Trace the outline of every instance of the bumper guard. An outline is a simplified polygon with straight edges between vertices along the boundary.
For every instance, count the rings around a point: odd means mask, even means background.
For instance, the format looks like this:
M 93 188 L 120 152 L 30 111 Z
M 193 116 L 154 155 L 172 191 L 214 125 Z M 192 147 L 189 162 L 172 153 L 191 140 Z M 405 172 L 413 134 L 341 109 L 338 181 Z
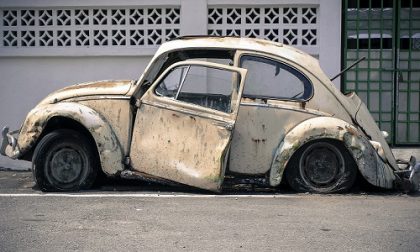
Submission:
M 406 169 L 395 171 L 396 175 L 401 178 L 400 186 L 397 186 L 405 191 L 417 192 L 420 188 L 420 162 L 417 162 L 415 157 L 411 156 L 410 160 L 408 162 L 406 161 L 397 160 L 399 164 L 405 164 L 407 165 Z
M 19 130 L 14 130 L 16 131 L 9 132 L 9 126 L 8 128 L 7 126 L 3 128 L 2 133 L 2 140 L 0 148 L 0 154 L 4 156 L 7 156 L 13 159 L 17 159 L 20 155 L 20 151 L 17 142 L 17 138 L 13 135 L 18 134 Z

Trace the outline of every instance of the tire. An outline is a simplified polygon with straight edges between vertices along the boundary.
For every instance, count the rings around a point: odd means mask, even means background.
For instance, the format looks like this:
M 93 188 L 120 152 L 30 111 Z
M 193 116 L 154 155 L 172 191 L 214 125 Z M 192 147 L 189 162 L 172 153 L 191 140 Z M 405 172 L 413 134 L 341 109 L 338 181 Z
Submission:
M 294 154 L 290 161 L 289 167 L 287 167 L 285 175 L 288 183 L 295 191 L 300 192 L 329 193 L 345 192 L 349 190 L 354 184 L 357 174 L 356 164 L 346 148 L 341 143 L 331 140 L 325 140 L 307 143 Z
M 32 163 L 32 169 L 34 177 L 36 183 L 42 191 L 76 191 L 90 188 L 94 182 L 98 171 L 96 150 L 86 136 L 76 131 L 64 129 L 54 131 L 44 136 L 35 148 Z

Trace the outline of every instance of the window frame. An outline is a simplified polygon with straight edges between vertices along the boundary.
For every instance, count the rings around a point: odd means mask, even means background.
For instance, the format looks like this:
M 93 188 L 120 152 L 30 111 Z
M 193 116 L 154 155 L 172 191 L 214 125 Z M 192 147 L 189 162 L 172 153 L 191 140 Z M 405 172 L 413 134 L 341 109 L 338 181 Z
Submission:
M 309 89 L 307 98 L 292 98 L 268 96 L 249 95 L 245 93 L 245 86 L 244 91 L 242 95 L 243 98 L 255 99 L 272 100 L 284 101 L 299 102 L 306 102 L 312 99 L 314 95 L 314 86 L 311 80 L 302 71 L 295 67 L 285 62 L 275 58 L 266 55 L 249 53 L 250 52 L 240 53 L 237 62 L 237 67 L 247 69 L 242 66 L 242 61 L 244 57 L 250 57 L 259 58 L 268 61 L 273 61 L 287 68 L 281 68 L 288 71 L 298 78 L 298 79 L 302 81 L 304 86 L 304 94 L 307 86 Z M 299 78 L 300 75 L 303 78 Z M 246 80 L 245 81 L 245 85 L 246 85 Z M 248 75 L 249 77 L 249 70 Z
M 244 74 L 243 69 L 235 66 L 229 66 L 216 63 L 204 62 L 192 60 L 188 60 L 175 63 L 170 66 L 159 76 L 157 78 L 152 86 L 153 88 L 149 90 L 154 96 L 160 99 L 164 99 L 177 102 L 185 105 L 189 107 L 197 106 L 206 111 L 210 110 L 218 114 L 233 115 L 239 107 L 240 101 L 235 102 L 237 96 L 242 96 L 243 90 L 239 89 L 244 86 L 240 84 L 246 82 L 243 80 Z M 231 72 L 237 74 L 237 87 L 232 90 L 232 94 L 230 100 L 230 112 L 226 112 L 209 107 L 199 105 L 181 100 L 177 99 L 175 96 L 173 97 L 166 96 L 159 93 L 156 90 L 162 82 L 171 72 L 179 67 L 188 67 L 199 66 L 217 69 Z M 179 86 L 177 91 L 183 87 Z M 232 87 L 235 84 L 231 83 Z M 247 71 L 245 69 L 245 76 Z M 235 90 L 237 93 L 233 94 Z
M 201 57 L 206 57 L 214 59 L 227 59 L 231 60 L 234 66 L 235 56 L 238 49 L 230 48 L 212 48 L 200 47 L 198 48 L 183 48 L 171 50 L 164 52 L 157 56 L 152 58 L 139 78 L 136 80 L 135 85 L 137 86 L 133 93 L 133 97 L 140 97 L 145 94 L 154 82 L 172 65 L 178 62 L 189 60 L 195 61 Z M 173 62 L 168 60 L 181 55 L 190 55 L 183 59 L 176 60 Z M 205 52 L 200 57 L 196 57 L 195 52 Z M 224 53 L 226 55 L 232 54 L 230 58 L 227 57 L 223 57 Z

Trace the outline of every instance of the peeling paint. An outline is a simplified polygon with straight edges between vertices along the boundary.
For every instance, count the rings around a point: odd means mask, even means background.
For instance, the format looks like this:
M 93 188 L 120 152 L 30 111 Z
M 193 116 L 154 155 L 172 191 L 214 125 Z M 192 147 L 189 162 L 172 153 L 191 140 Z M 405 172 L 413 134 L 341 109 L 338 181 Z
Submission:
M 108 80 L 104 81 L 100 81 L 83 83 L 63 88 L 52 93 L 42 100 L 40 104 L 53 104 L 67 99 L 71 99 L 79 97 L 91 96 L 96 95 L 124 95 L 128 93 L 130 89 L 134 82 L 129 80 L 117 81 L 113 81 Z
M 237 122 L 233 133 L 232 146 L 229 159 L 229 170 L 236 173 L 253 174 L 264 174 L 270 170 L 274 154 L 285 134 L 295 125 L 302 121 L 316 116 L 305 111 L 295 111 L 281 108 L 278 103 L 275 108 L 270 106 L 264 107 L 260 107 L 257 105 L 252 106 L 248 100 L 248 106 L 240 106 Z
M 185 103 L 155 95 L 152 89 L 159 83 L 158 79 L 148 92 L 144 95 L 134 123 L 131 154 L 132 168 L 143 173 L 212 191 L 220 191 L 224 179 L 226 162 L 225 157 L 230 144 L 233 126 L 238 112 L 240 95 L 232 99 L 231 113 L 226 113 L 205 109 L 201 106 Z M 240 69 L 212 63 L 200 63 L 189 61 L 188 64 L 200 64 L 220 67 L 240 72 L 241 76 L 245 77 L 246 71 Z M 244 78 L 242 80 L 239 89 L 234 88 L 233 93 L 242 93 Z
M 121 162 L 123 155 L 123 150 L 108 122 L 104 119 L 102 115 L 88 107 L 77 103 L 62 102 L 62 103 L 42 105 L 38 106 L 29 113 L 20 131 L 18 141 L 18 145 L 22 154 L 30 150 L 35 144 L 50 119 L 57 116 L 68 118 L 76 121 L 85 126 L 87 130 L 91 133 L 96 143 L 100 157 L 101 166 L 104 172 L 111 175 L 116 173 L 124 168 Z M 83 110 L 83 114 L 79 112 Z
M 360 172 L 367 181 L 374 185 L 385 188 L 392 188 L 396 178 L 391 167 L 382 161 L 375 150 L 363 134 L 353 126 L 346 122 L 336 118 L 328 117 L 315 117 L 307 120 L 299 124 L 289 132 L 281 142 L 277 150 L 271 166 L 270 175 L 270 185 L 275 186 L 279 185 L 288 162 L 294 153 L 302 146 L 306 143 L 314 140 L 323 139 L 333 139 L 338 140 L 343 143 L 353 157 L 357 165 Z M 337 131 L 338 127 L 342 130 Z

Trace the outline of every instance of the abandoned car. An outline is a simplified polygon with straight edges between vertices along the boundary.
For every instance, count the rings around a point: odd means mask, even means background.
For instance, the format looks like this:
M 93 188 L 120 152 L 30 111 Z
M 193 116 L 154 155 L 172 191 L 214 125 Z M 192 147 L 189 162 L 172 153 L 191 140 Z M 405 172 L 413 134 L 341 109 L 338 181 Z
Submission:
M 326 193 L 346 191 L 352 186 L 358 173 L 370 184 L 383 188 L 408 187 L 413 190 L 418 190 L 420 166 L 413 158 L 408 162 L 397 161 L 386 141 L 386 132 L 381 132 L 366 107 L 355 93 L 343 95 L 322 71 L 317 60 L 304 52 L 282 44 L 259 39 L 224 37 L 180 37 L 165 43 L 160 47 L 143 74 L 137 81 L 100 81 L 70 86 L 50 94 L 29 113 L 20 129 L 11 133 L 7 127 L 3 128 L 2 154 L 14 159 L 30 160 L 35 181 L 45 191 L 70 191 L 90 188 L 99 173 L 126 178 L 133 177 L 151 181 L 179 183 L 220 193 L 226 179 L 251 178 L 272 187 L 279 186 L 282 181 L 288 183 L 294 190 Z

